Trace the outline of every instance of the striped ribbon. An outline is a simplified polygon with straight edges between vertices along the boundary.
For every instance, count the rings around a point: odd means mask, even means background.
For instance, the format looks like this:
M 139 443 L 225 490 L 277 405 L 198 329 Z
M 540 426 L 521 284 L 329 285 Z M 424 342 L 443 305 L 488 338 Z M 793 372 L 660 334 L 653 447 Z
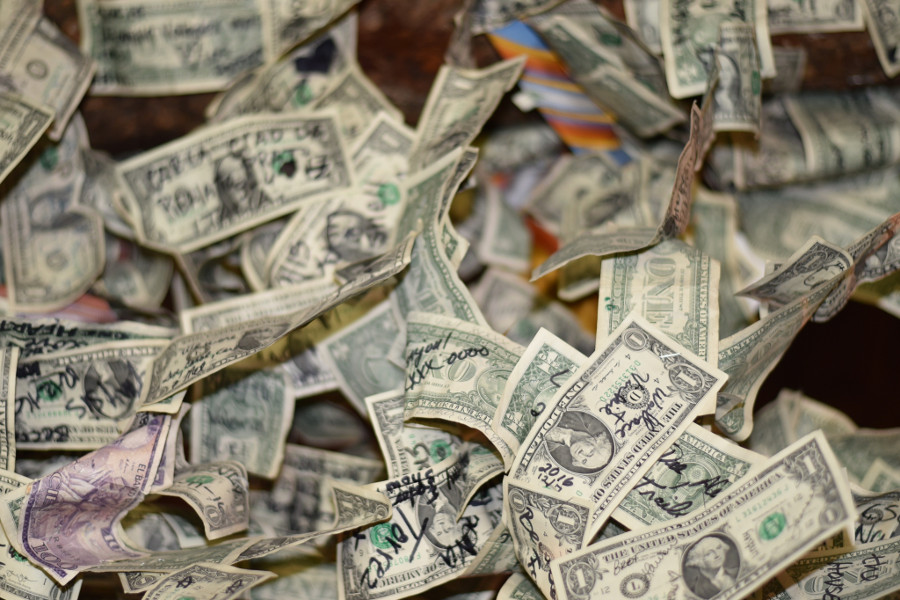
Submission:
M 562 63 L 533 30 L 522 22 L 517 21 L 488 34 L 488 38 L 497 51 L 504 59 L 523 55 L 527 58 L 519 85 L 520 89 L 532 98 L 538 110 L 567 146 L 575 153 L 587 151 L 609 151 L 612 157 L 621 164 L 629 161 L 629 157 L 621 147 L 620 141 L 611 125 L 614 119 L 602 110 L 585 94 L 580 86 L 569 78 Z

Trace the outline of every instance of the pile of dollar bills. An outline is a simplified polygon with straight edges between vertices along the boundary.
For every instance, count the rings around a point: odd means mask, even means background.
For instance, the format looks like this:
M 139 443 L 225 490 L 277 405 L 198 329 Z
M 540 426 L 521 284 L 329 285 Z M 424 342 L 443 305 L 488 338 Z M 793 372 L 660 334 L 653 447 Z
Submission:
M 355 0 L 77 0 L 80 48 L 44 15 L 40 0 L 0 1 L 0 598 L 37 600 L 74 598 L 389 600 L 417 596 L 445 600 L 875 599 L 900 593 L 900 429 L 865 429 L 829 405 L 788 389 L 754 412 L 760 388 L 805 324 L 830 320 L 854 297 L 900 317 L 900 87 L 804 92 L 804 50 L 772 47 L 770 33 L 868 30 L 886 74 L 900 72 L 900 4 L 883 0 L 624 0 L 624 22 L 591 0 L 471 0 L 460 3 L 453 36 L 415 128 L 358 65 Z M 128 157 L 92 149 L 78 106 L 85 95 L 151 96 L 218 91 L 201 126 L 182 138 Z M 498 127 L 488 119 L 507 98 L 541 113 Z M 471 40 L 486 33 L 504 59 L 476 66 Z M 595 131 L 566 117 L 573 104 L 614 144 L 590 150 Z

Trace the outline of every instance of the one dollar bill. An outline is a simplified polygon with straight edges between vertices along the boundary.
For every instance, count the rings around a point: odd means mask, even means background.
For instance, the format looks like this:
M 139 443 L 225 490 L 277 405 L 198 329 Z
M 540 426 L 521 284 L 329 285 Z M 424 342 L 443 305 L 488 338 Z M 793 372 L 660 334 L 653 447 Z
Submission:
M 652 529 L 629 533 L 592 546 L 551 564 L 554 580 L 560 582 L 559 597 L 563 600 L 598 598 L 611 594 L 645 600 L 676 599 L 742 598 L 817 544 L 837 532 L 851 527 L 856 518 L 856 510 L 841 468 L 821 433 L 813 433 L 791 446 L 735 485 L 728 494 L 703 510 Z

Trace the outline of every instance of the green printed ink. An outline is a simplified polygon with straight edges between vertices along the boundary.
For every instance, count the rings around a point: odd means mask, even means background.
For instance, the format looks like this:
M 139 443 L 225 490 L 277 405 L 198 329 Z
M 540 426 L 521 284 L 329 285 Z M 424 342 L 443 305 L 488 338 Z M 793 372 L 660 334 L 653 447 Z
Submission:
M 276 153 L 273 157 L 272 162 L 273 168 L 277 173 L 291 177 L 296 173 L 296 162 L 293 153 L 290 151 L 284 151 Z
M 435 440 L 431 445 L 429 452 L 432 459 L 435 463 L 439 463 L 448 457 L 452 455 L 452 447 L 446 440 Z
M 292 99 L 292 103 L 294 107 L 302 107 L 308 104 L 312 100 L 313 96 L 310 86 L 303 80 L 295 89 Z
M 395 184 L 387 183 L 379 186 L 377 194 L 383 206 L 388 206 L 396 204 L 400 201 L 400 193 L 398 188 Z
M 52 401 L 58 398 L 62 395 L 62 391 L 59 385 L 51 381 L 47 381 L 37 384 L 37 390 L 38 396 L 40 400 Z
M 48 147 L 40 156 L 39 161 L 41 165 L 45 170 L 50 171 L 57 165 L 59 158 L 58 149 L 55 147 Z
M 767 516 L 762 522 L 759 529 L 760 538 L 766 541 L 769 541 L 777 537 L 783 531 L 786 524 L 785 516 L 778 511 Z
M 391 527 L 390 523 L 380 523 L 373 527 L 370 532 L 370 540 L 377 548 L 386 549 L 392 548 L 390 542 L 388 541 L 391 537 Z
M 202 485 L 210 483 L 214 481 L 214 477 L 207 475 L 195 475 L 186 479 L 186 483 L 193 485 Z

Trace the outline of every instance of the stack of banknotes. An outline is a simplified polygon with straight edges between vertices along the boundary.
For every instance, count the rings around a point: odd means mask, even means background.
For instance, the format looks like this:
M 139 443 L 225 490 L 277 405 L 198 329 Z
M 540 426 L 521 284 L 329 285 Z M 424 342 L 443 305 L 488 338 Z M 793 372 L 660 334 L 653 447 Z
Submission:
M 46 18 L 37 0 L 1 0 L 0 31 L 0 598 L 38 600 L 83 598 L 389 600 L 418 596 L 446 600 L 875 599 L 900 594 L 900 429 L 864 429 L 835 408 L 789 389 L 755 412 L 760 387 L 806 324 L 831 320 L 853 297 L 900 317 L 900 95 L 891 87 L 802 92 L 804 54 L 772 46 L 770 33 L 847 31 L 868 26 L 885 72 L 900 71 L 898 7 L 878 0 L 832 2 L 624 0 L 625 22 L 590 0 L 477 0 L 461 3 L 455 35 L 414 128 L 357 63 L 357 17 L 352 0 L 78 0 L 80 48 Z M 78 107 L 85 94 L 146 96 L 217 91 L 203 125 L 182 138 L 128 157 L 93 149 Z M 556 131 L 536 117 L 499 127 L 488 121 L 501 102 L 550 57 L 561 65 L 559 96 L 594 103 L 607 113 L 622 143 L 621 153 L 568 152 Z M 514 22 L 524 23 L 548 45 L 546 52 L 473 67 L 470 40 Z

